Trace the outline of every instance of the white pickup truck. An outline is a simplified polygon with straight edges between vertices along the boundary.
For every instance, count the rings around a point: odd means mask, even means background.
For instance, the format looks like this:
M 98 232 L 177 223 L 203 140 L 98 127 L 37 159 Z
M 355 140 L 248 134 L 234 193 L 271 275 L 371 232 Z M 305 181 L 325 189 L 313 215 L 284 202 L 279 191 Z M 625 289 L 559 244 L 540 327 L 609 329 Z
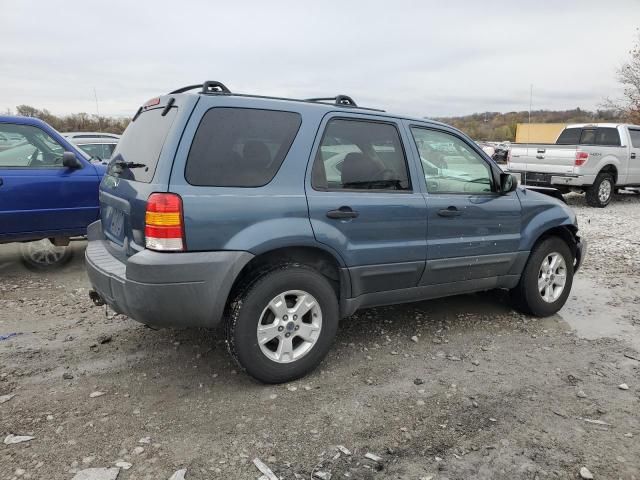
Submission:
M 615 192 L 623 188 L 640 188 L 640 126 L 605 123 L 597 124 L 580 124 L 568 125 L 560 134 L 555 144 L 511 144 L 506 171 L 520 175 L 521 184 L 528 185 L 554 187 L 565 193 L 572 191 L 585 191 L 588 205 L 602 208 L 609 204 Z

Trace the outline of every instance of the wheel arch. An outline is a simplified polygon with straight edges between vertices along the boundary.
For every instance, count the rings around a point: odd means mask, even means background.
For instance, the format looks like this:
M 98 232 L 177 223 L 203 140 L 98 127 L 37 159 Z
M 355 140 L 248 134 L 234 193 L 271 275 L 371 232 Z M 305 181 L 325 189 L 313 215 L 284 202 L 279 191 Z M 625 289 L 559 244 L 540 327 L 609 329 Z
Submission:
M 578 227 L 575 225 L 568 225 L 558 225 L 547 229 L 541 232 L 532 244 L 529 256 L 536 246 L 549 237 L 559 237 L 567 244 L 573 256 L 573 260 L 575 263 L 577 256 L 578 242 L 577 235 Z
M 237 275 L 231 288 L 228 301 L 232 301 L 239 294 L 257 277 L 282 264 L 301 264 L 312 268 L 326 277 L 334 288 L 338 301 L 342 298 L 347 298 L 350 294 L 351 283 L 348 271 L 344 266 L 341 258 L 329 250 L 316 245 L 292 245 L 262 251 L 254 256 L 242 269 Z
M 617 184 L 618 180 L 618 170 L 617 166 L 612 163 L 608 163 L 600 168 L 597 175 L 603 174 L 604 173 L 608 173 L 612 175 L 614 180 L 614 185 Z

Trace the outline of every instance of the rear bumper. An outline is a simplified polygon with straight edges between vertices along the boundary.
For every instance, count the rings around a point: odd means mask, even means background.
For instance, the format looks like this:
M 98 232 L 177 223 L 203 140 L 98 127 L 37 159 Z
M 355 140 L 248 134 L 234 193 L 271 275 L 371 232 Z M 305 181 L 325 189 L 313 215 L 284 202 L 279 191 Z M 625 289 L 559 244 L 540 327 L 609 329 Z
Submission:
M 89 240 L 85 255 L 88 276 L 94 289 L 116 312 L 124 314 L 142 323 L 158 327 L 215 327 L 221 319 L 230 290 L 241 269 L 254 257 L 251 253 L 239 251 L 163 253 L 145 250 L 135 254 L 122 261 L 110 252 L 98 221 L 89 227 Z
M 535 186 L 558 187 L 582 187 L 592 185 L 595 180 L 595 176 L 591 175 L 559 174 L 538 172 L 520 171 L 509 171 L 508 172 L 516 175 L 519 179 L 521 184 Z

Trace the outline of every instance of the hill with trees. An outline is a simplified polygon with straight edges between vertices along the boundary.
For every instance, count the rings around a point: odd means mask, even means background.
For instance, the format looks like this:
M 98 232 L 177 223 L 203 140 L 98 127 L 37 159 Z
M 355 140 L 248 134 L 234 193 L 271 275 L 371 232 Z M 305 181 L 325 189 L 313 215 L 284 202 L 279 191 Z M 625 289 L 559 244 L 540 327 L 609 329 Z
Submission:
M 529 119 L 529 111 L 503 113 L 495 112 L 476 113 L 465 116 L 436 118 L 435 120 L 451 125 L 463 131 L 475 140 L 494 141 L 514 141 L 517 123 L 527 123 Z M 615 122 L 624 120 L 624 115 L 618 110 L 614 109 L 590 111 L 578 108 L 571 110 L 558 111 L 544 110 L 531 111 L 531 123 L 572 123 L 595 122 Z
M 7 111 L 9 115 L 13 114 L 21 116 L 33 117 L 38 118 L 46 122 L 60 132 L 85 131 L 104 132 L 121 134 L 129 123 L 130 118 L 100 116 L 83 113 L 79 113 L 62 116 L 54 115 L 46 109 L 39 109 L 26 105 L 20 105 L 16 107 L 15 112 Z

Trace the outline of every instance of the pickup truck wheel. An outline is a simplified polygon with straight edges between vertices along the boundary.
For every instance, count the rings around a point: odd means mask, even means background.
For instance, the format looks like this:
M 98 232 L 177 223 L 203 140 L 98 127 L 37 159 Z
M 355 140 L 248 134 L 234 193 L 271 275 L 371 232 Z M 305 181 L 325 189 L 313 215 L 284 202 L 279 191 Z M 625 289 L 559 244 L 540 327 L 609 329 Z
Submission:
M 49 270 L 61 267 L 70 261 L 73 255 L 73 252 L 70 246 L 56 246 L 48 239 L 45 239 L 37 241 L 22 243 L 20 247 L 23 264 L 30 270 L 35 271 Z
M 569 247 L 563 239 L 553 236 L 545 239 L 536 245 L 532 251 L 523 272 L 519 283 L 511 292 L 512 297 L 518 309 L 526 313 L 541 317 L 553 315 L 563 307 L 570 293 L 574 272 L 573 268 L 574 259 Z
M 230 354 L 249 375 L 264 383 L 280 383 L 294 380 L 303 376 L 315 368 L 324 359 L 330 348 L 338 327 L 339 315 L 338 301 L 333 287 L 323 275 L 308 267 L 296 264 L 288 264 L 274 269 L 260 276 L 237 296 L 230 306 L 226 327 L 226 340 Z
M 594 183 L 590 188 L 586 190 L 586 201 L 589 206 L 603 208 L 609 204 L 613 196 L 615 185 L 615 183 L 612 175 L 608 173 L 600 173 L 596 178 Z

